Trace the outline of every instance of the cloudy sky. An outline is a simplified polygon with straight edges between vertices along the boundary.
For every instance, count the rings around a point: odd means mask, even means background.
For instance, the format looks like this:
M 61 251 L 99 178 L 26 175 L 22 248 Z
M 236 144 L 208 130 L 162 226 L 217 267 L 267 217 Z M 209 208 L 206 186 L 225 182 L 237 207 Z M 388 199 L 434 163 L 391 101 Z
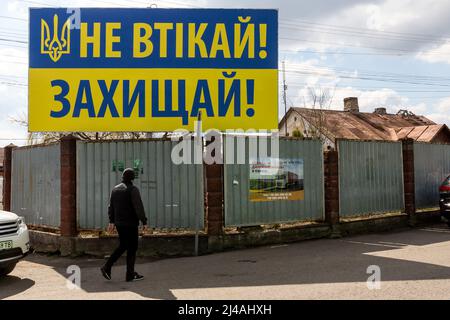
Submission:
M 386 107 L 389 112 L 394 113 L 401 109 L 407 109 L 417 114 L 423 114 L 436 122 L 450 124 L 450 18 L 450 1 L 444 0 L 342 0 L 338 1 L 322 0 L 286 0 L 282 1 L 266 0 L 238 0 L 221 1 L 207 0 L 190 1 L 98 0 L 67 1 L 59 0 L 2 0 L 0 7 L 0 147 L 12 142 L 19 145 L 24 144 L 27 133 L 26 127 L 19 125 L 16 120 L 27 120 L 27 69 L 28 7 L 146 7 L 153 3 L 160 8 L 279 8 L 279 61 L 285 61 L 288 106 L 310 106 L 310 89 L 325 92 L 332 98 L 331 109 L 343 109 L 343 97 L 354 96 L 359 98 L 360 110 L 371 111 L 376 107 Z M 283 115 L 284 107 L 280 100 L 279 115 Z

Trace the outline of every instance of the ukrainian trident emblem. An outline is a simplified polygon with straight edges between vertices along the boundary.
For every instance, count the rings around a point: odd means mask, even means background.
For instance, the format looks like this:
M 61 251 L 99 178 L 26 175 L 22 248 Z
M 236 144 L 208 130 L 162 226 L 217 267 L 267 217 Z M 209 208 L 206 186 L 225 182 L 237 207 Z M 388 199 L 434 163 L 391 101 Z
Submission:
M 50 27 L 44 19 L 41 19 L 41 54 L 48 54 L 51 59 L 56 63 L 61 57 L 64 54 L 70 53 L 70 19 L 69 17 L 62 27 L 61 32 L 61 36 L 59 37 L 58 15 L 56 13 L 53 18 L 53 36 L 51 36 Z

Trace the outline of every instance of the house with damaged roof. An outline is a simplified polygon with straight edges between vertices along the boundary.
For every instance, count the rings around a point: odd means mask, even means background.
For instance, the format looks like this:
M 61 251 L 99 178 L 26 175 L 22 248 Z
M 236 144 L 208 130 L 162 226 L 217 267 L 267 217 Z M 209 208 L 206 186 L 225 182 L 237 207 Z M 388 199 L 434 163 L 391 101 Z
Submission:
M 325 149 L 335 148 L 336 139 L 368 140 L 397 141 L 405 139 L 412 139 L 416 141 L 431 143 L 450 143 L 450 129 L 444 124 L 437 124 L 424 116 L 418 115 L 406 110 L 400 110 L 394 114 L 387 113 L 384 107 L 377 108 L 372 112 L 359 112 L 358 98 L 354 97 L 344 98 L 344 110 L 329 110 L 317 108 L 303 108 L 291 107 L 279 124 L 280 135 L 285 136 L 295 136 L 308 138 L 319 138 L 323 141 Z

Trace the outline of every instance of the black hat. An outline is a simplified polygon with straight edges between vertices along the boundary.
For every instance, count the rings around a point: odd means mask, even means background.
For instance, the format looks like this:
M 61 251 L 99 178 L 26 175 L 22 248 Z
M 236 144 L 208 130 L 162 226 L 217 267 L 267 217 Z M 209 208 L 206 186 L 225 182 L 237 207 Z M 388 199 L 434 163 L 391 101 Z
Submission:
M 122 180 L 125 182 L 129 182 L 135 179 L 135 174 L 133 169 L 131 168 L 126 168 L 123 172 L 122 176 Z

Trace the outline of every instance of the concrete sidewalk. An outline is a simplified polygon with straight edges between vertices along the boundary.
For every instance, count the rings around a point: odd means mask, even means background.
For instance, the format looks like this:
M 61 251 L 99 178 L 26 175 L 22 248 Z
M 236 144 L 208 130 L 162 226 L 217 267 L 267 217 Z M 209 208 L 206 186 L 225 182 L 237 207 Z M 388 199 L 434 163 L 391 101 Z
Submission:
M 113 281 L 107 281 L 102 278 L 98 269 L 104 260 L 83 258 L 72 259 L 52 256 L 32 255 L 20 263 L 11 275 L 0 280 L 0 299 L 201 299 L 450 299 L 450 230 L 442 223 L 431 227 L 337 239 L 314 240 L 291 244 L 221 253 L 203 256 L 160 260 L 139 260 L 136 269 L 146 277 L 144 281 L 133 283 L 125 283 L 123 260 L 113 271 Z M 68 289 L 66 285 L 67 269 L 71 265 L 78 265 L 81 269 L 81 289 Z M 369 290 L 366 283 L 369 276 L 367 269 L 371 264 L 381 267 L 381 289 Z

